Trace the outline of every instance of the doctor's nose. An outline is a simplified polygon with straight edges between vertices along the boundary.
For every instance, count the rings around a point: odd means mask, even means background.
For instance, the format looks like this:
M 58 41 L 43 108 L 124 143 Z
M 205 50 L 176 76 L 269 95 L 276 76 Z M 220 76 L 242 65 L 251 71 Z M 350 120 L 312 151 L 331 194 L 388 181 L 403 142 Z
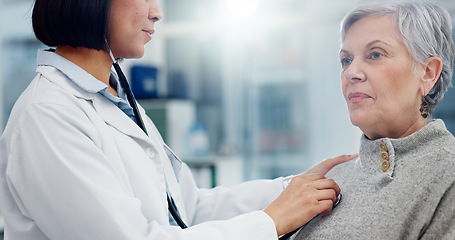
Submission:
M 162 10 L 159 5 L 157 1 L 158 0 L 152 0 L 150 3 L 150 8 L 148 17 L 151 21 L 156 22 L 160 21 L 163 17 L 163 13 Z

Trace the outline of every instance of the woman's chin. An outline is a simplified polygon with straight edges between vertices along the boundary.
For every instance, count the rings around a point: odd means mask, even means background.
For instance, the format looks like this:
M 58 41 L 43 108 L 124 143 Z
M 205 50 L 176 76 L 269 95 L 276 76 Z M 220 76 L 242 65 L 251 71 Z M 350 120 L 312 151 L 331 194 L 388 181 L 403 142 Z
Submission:
M 129 51 L 125 51 L 119 54 L 120 56 L 120 58 L 127 59 L 138 59 L 143 57 L 145 52 L 145 49 L 143 48 L 138 48 Z M 117 55 L 116 57 L 118 57 Z
M 369 125 L 367 124 L 371 121 L 372 117 L 364 116 L 360 116 L 356 114 L 351 114 L 350 116 L 350 120 L 353 125 L 358 127 L 361 128 L 363 127 L 361 126 Z
M 139 52 L 137 53 L 131 54 L 126 57 L 123 58 L 127 59 L 139 59 L 143 57 L 144 56 L 144 52 Z
M 132 57 L 129 57 L 133 59 L 138 59 L 143 57 L 145 52 L 145 51 L 143 48 L 141 52 L 141 50 L 138 50 L 137 53 L 136 51 Z

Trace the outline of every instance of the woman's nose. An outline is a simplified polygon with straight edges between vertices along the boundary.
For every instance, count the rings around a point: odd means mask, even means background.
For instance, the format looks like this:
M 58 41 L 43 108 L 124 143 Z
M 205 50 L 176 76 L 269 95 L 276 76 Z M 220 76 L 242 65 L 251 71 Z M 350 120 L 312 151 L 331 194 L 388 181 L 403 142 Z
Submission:
M 154 22 L 160 21 L 163 17 L 163 13 L 157 1 L 158 0 L 152 0 L 151 3 L 149 14 L 149 19 Z
M 354 60 L 353 60 L 349 66 L 343 72 L 345 80 L 352 81 L 364 81 L 366 78 L 366 76 L 361 62 Z

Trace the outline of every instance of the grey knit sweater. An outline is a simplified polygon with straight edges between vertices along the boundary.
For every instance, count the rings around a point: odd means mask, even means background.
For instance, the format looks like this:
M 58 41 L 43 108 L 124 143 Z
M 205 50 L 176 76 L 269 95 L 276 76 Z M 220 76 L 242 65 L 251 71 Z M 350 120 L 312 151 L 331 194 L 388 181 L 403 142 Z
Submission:
M 297 235 L 294 239 L 439 239 L 455 239 L 455 139 L 447 130 L 442 120 L 434 120 L 408 137 L 397 139 L 384 138 L 371 141 L 362 136 L 359 158 L 336 167 L 329 172 L 328 176 L 334 179 L 340 186 L 343 197 L 339 205 L 330 213 L 318 216 L 307 224 Z

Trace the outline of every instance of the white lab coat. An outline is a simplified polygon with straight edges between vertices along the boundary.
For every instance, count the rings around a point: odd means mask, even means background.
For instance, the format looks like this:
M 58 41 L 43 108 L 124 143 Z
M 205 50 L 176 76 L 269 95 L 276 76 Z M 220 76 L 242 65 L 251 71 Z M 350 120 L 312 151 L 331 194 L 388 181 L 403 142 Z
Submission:
M 186 163 L 177 162 L 171 163 L 164 150 L 163 141 L 152 122 L 140 107 L 149 136 L 145 134 L 129 117 L 103 96 L 86 92 L 76 85 L 57 69 L 49 66 L 39 66 L 37 76 L 16 103 L 7 126 L 0 140 L 0 206 L 5 219 L 5 239 L 37 240 L 46 239 L 110 239 L 137 239 L 277 239 L 273 221 L 262 210 L 283 191 L 283 179 L 247 182 L 233 188 L 197 189 Z M 166 182 L 184 221 L 191 227 L 185 230 L 169 225 L 166 195 Z

